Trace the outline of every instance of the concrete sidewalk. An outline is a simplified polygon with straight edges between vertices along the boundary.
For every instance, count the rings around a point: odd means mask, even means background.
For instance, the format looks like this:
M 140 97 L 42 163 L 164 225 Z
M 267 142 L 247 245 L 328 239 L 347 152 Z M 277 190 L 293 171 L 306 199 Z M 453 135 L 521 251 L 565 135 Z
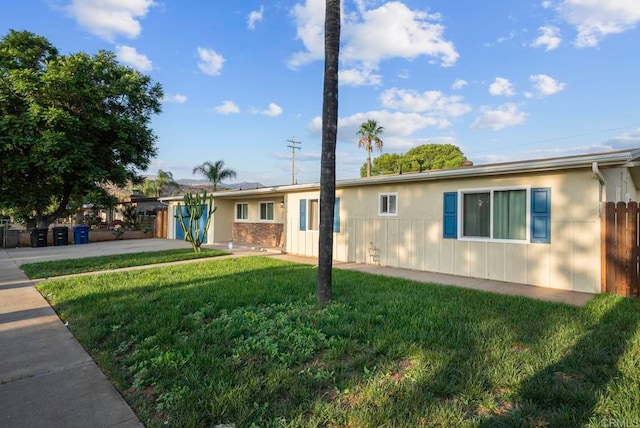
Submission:
M 55 247 L 0 249 L 0 427 L 139 427 L 143 426 L 130 407 L 67 328 L 63 324 L 55 312 L 20 269 L 21 264 L 35 262 L 150 251 L 156 251 L 180 248 L 191 248 L 190 244 L 183 241 L 160 239 L 114 241 Z M 264 254 L 248 247 L 235 247 L 233 256 L 241 256 L 251 253 Z M 226 245 L 207 246 L 226 250 Z
M 135 414 L 87 353 L 63 324 L 51 307 L 22 272 L 5 250 L 0 249 L 0 404 L 0 427 L 138 427 L 142 426 Z

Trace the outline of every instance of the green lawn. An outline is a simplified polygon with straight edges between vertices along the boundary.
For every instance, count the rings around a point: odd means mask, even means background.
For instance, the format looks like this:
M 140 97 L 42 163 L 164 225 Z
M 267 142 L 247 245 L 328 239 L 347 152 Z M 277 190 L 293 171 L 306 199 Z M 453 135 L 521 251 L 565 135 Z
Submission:
M 229 254 L 225 252 L 213 249 L 202 249 L 200 253 L 196 253 L 191 249 L 175 249 L 152 252 L 145 252 L 93 257 L 23 264 L 21 268 L 29 278 L 33 279 L 40 278 L 47 278 L 66 275 L 136 266 L 146 265 L 194 259 L 214 257 Z
M 640 302 L 606 295 L 598 296 L 584 308 L 420 283 L 348 271 L 334 270 L 334 302 L 322 308 L 315 304 L 315 268 L 260 257 L 217 260 L 114 274 L 45 281 L 37 286 L 148 426 L 212 426 L 219 424 L 298 427 L 315 426 L 391 427 L 402 426 L 601 426 L 612 421 L 630 424 L 640 422 Z

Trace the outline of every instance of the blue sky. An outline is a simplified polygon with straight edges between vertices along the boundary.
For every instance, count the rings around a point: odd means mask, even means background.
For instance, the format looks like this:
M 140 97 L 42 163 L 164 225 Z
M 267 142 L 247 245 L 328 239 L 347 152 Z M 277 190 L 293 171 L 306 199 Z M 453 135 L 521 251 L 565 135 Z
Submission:
M 456 143 L 475 164 L 566 155 L 640 146 L 640 1 L 634 0 L 416 1 L 344 0 L 341 45 L 337 174 L 339 179 L 357 177 L 367 154 L 356 146 L 358 125 L 371 117 L 385 127 L 383 152 L 402 153 L 421 143 Z M 115 51 L 120 61 L 141 71 L 163 85 L 166 96 L 161 114 L 152 120 L 159 153 L 148 173 L 153 175 L 159 168 L 173 172 L 174 178 L 195 178 L 190 171 L 201 162 L 221 159 L 238 172 L 236 181 L 257 181 L 267 185 L 288 184 L 291 180 L 291 159 L 286 140 L 293 138 L 302 142 L 297 158 L 296 178 L 299 183 L 318 181 L 320 171 L 324 0 L 275 1 L 79 0 L 4 0 L 0 5 L 0 32 L 3 36 L 10 29 L 27 30 L 48 38 L 62 53 Z

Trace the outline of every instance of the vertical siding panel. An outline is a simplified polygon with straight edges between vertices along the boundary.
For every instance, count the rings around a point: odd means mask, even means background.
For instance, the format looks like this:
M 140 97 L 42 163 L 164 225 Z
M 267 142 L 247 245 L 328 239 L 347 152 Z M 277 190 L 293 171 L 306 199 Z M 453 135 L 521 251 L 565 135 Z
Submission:
M 551 245 L 527 245 L 527 280 L 530 284 L 539 286 L 550 287 L 550 278 L 551 274 L 550 259 L 550 255 Z M 552 223 L 552 228 L 555 232 L 555 224 Z
M 527 268 L 526 251 L 526 245 L 512 244 L 504 244 L 506 261 L 505 266 L 505 277 L 508 282 L 526 283 L 526 272 Z
M 424 264 L 425 234 L 425 221 L 421 219 L 412 221 L 412 226 L 413 248 L 414 252 L 412 256 L 412 269 L 421 270 L 425 270 Z
M 484 278 L 486 271 L 485 267 L 486 265 L 486 242 L 469 242 L 469 251 L 467 265 L 468 263 L 468 275 L 474 277 Z
M 457 275 L 469 276 L 469 247 L 470 241 L 462 241 L 454 240 L 454 244 L 456 248 L 455 253 L 453 259 L 454 263 L 453 268 L 454 268 L 453 273 Z
M 570 229 L 570 222 L 563 220 L 552 222 L 551 234 L 554 238 L 550 243 L 551 251 L 550 255 L 551 261 L 550 267 L 551 275 L 551 287 L 559 289 L 571 290 L 573 286 L 571 282 L 572 260 L 571 256 Z
M 442 232 L 439 226 L 441 222 L 433 221 L 425 221 L 425 230 L 423 235 L 424 239 L 423 247 L 424 249 L 423 262 L 424 270 L 437 272 L 441 270 L 440 258 L 440 254 L 443 250 L 442 249 L 441 240 Z M 454 241 L 448 240 L 449 246 Z
M 486 263 L 487 267 L 486 278 L 494 280 L 504 280 L 504 248 L 501 243 L 491 242 L 487 242 L 486 249 L 487 247 L 487 261 Z
M 413 256 L 415 252 L 415 248 L 413 244 L 413 221 L 409 219 L 396 220 L 397 237 L 398 241 L 397 249 L 398 247 L 398 266 L 405 269 L 416 269 L 413 265 Z

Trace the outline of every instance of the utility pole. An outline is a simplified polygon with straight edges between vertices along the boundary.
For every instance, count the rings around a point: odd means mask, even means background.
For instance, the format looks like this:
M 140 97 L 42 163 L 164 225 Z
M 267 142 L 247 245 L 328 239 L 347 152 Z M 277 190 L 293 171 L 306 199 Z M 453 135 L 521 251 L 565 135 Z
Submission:
M 287 146 L 292 152 L 292 180 L 291 184 L 296 184 L 295 177 L 295 151 L 301 149 L 300 144 L 301 146 L 301 142 L 295 140 L 295 136 L 291 138 L 286 141 L 291 144 L 287 145 Z

